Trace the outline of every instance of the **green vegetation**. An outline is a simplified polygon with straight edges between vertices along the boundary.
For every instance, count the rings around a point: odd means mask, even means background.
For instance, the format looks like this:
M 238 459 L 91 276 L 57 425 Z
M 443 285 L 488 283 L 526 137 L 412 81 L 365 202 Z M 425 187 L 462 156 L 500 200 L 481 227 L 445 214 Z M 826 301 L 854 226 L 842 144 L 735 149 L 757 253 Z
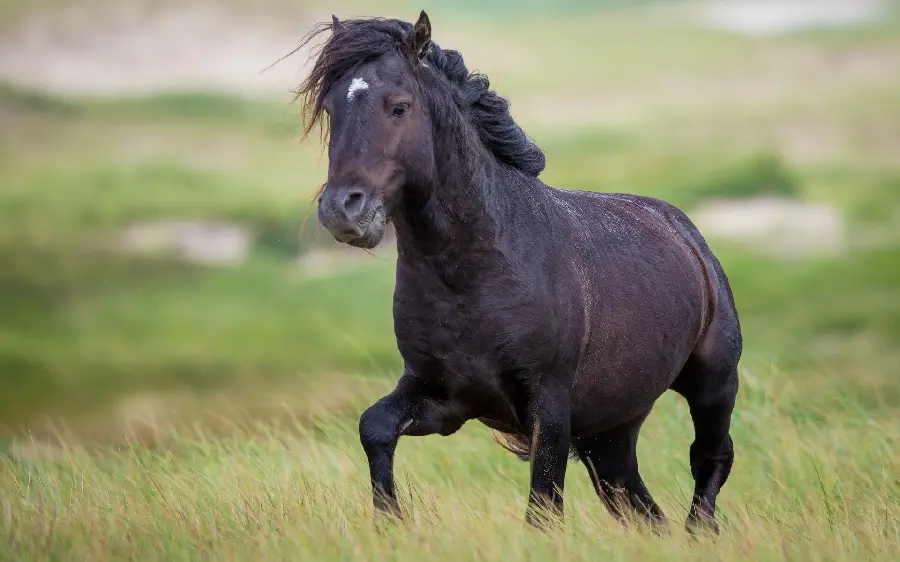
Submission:
M 316 224 L 311 198 L 325 176 L 327 162 L 316 138 L 300 141 L 301 119 L 288 94 L 273 103 L 195 91 L 106 100 L 57 96 L 12 85 L 0 86 L 0 472 L 0 559 L 259 559 L 264 558 L 465 559 L 895 559 L 900 535 L 899 455 L 900 227 L 900 24 L 895 18 L 870 28 L 754 39 L 647 23 L 628 10 L 524 11 L 514 25 L 502 25 L 443 4 L 430 11 L 440 45 L 458 48 L 512 100 L 515 116 L 548 154 L 545 181 L 561 187 L 639 193 L 661 197 L 690 210 L 705 200 L 771 196 L 833 205 L 846 219 L 847 248 L 834 254 L 786 260 L 754 247 L 709 237 L 733 284 L 746 338 L 739 403 L 733 426 L 738 459 L 721 499 L 724 537 L 691 543 L 680 531 L 691 489 L 687 452 L 692 437 L 687 409 L 678 396 L 664 396 L 648 422 L 639 453 L 644 478 L 673 522 L 673 537 L 661 538 L 623 530 L 603 511 L 578 463 L 571 463 L 567 487 L 567 528 L 543 537 L 523 527 L 528 467 L 492 443 L 486 430 L 473 422 L 451 438 L 402 439 L 397 456 L 404 505 L 412 509 L 409 525 L 378 535 L 372 527 L 367 473 L 355 430 L 361 409 L 389 388 L 401 367 L 392 331 L 393 254 L 388 250 L 343 253 Z M 199 266 L 167 256 L 133 256 L 119 251 L 123 227 L 154 218 L 227 221 L 245 227 L 253 239 L 248 259 L 232 267 Z M 24 3 L 0 2 L 9 14 L 25 14 Z M 406 14 L 408 6 L 397 1 L 389 12 Z
M 755 155 L 728 168 L 721 169 L 701 180 L 683 185 L 679 191 L 685 194 L 684 197 L 693 197 L 696 201 L 719 198 L 750 198 L 760 196 L 773 196 L 794 198 L 800 195 L 800 186 L 783 161 L 777 155 L 769 153 Z
M 690 500 L 690 477 L 687 459 L 689 417 L 683 401 L 667 395 L 647 422 L 639 451 L 644 476 L 672 521 L 672 536 L 659 538 L 636 530 L 626 531 L 604 511 L 590 487 L 583 465 L 571 462 L 567 482 L 567 527 L 545 536 L 532 531 L 523 522 L 528 476 L 527 466 L 492 442 L 486 429 L 472 423 L 455 436 L 401 440 L 396 459 L 401 496 L 409 521 L 380 535 L 372 525 L 366 461 L 357 440 L 355 419 L 333 414 L 320 417 L 315 427 L 288 418 L 260 426 L 240 417 L 230 417 L 228 436 L 141 426 L 142 432 L 121 450 L 25 444 L 0 465 L 0 493 L 9 507 L 3 514 L 7 539 L 0 542 L 3 558 L 68 559 L 73 555 L 133 559 L 344 559 L 348 557 L 401 560 L 470 560 L 542 559 L 593 560 L 597 558 L 671 560 L 717 559 L 892 560 L 900 537 L 900 489 L 895 478 L 900 465 L 895 444 L 899 436 L 896 423 L 875 420 L 867 410 L 824 407 L 817 417 L 796 415 L 795 403 L 809 399 L 800 388 L 785 384 L 785 372 L 745 369 L 742 394 L 732 429 L 738 455 L 732 476 L 720 499 L 724 529 L 719 541 L 689 539 L 679 528 Z M 347 409 L 357 411 L 387 387 L 375 385 L 358 390 Z

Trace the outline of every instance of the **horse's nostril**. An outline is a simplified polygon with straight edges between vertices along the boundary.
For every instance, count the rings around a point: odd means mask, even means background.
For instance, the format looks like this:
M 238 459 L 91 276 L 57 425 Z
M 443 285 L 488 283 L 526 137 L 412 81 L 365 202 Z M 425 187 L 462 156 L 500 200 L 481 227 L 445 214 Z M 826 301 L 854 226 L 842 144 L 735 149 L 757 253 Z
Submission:
M 345 197 L 344 202 L 344 210 L 349 215 L 357 215 L 362 211 L 365 201 L 365 195 L 363 191 L 354 189 L 349 191 Z

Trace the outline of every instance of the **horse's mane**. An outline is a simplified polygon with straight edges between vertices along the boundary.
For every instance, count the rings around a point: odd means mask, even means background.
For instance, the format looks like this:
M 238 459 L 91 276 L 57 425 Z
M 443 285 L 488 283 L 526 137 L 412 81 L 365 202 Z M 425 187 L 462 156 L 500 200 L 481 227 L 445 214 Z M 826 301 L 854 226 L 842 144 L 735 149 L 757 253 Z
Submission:
M 499 160 L 535 177 L 545 168 L 545 157 L 541 149 L 528 138 L 509 113 L 509 102 L 491 89 L 488 78 L 482 74 L 468 70 L 460 53 L 454 50 L 444 50 L 432 42 L 424 60 L 425 64 L 442 77 L 446 92 L 450 95 L 462 114 L 474 128 L 483 145 Z M 320 24 L 305 37 L 300 48 L 327 31 L 332 31 L 331 36 L 321 47 L 309 75 L 295 92 L 302 104 L 305 121 L 304 135 L 308 134 L 323 117 L 322 99 L 332 86 L 348 72 L 362 64 L 393 52 L 407 58 L 405 40 L 413 27 L 410 23 L 394 19 L 374 18 L 368 19 L 342 20 L 335 32 L 331 23 Z M 441 103 L 442 97 L 422 87 L 426 102 L 433 105 Z

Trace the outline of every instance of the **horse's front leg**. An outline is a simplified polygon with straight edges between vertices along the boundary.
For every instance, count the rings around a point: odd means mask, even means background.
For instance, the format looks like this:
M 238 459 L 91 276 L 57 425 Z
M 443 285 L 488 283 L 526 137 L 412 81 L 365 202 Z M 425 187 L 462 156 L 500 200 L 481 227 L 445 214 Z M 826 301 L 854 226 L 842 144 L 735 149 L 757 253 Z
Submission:
M 529 500 L 526 520 L 535 527 L 543 528 L 547 522 L 547 515 L 563 518 L 563 489 L 571 438 L 570 431 L 570 401 L 568 389 L 544 390 L 533 399 L 531 408 L 533 423 L 531 445 L 531 478 Z
M 413 375 L 405 373 L 393 391 L 379 400 L 365 411 L 360 418 L 359 427 L 360 439 L 368 460 L 373 496 L 373 502 L 376 512 L 403 518 L 396 495 L 393 467 L 394 452 L 400 435 L 414 435 L 418 436 L 434 434 L 450 435 L 459 429 L 467 419 L 458 415 L 452 406 L 435 401 L 425 393 Z

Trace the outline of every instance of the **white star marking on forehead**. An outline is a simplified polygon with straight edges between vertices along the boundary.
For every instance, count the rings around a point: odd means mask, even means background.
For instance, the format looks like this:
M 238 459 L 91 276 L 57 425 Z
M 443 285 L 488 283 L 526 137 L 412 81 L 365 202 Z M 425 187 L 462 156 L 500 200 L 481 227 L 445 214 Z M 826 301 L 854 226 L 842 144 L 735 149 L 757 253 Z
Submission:
M 352 80 L 351 84 L 348 89 L 347 94 L 347 99 L 352 100 L 357 92 L 362 90 L 366 90 L 369 88 L 369 84 L 361 78 L 357 77 Z

